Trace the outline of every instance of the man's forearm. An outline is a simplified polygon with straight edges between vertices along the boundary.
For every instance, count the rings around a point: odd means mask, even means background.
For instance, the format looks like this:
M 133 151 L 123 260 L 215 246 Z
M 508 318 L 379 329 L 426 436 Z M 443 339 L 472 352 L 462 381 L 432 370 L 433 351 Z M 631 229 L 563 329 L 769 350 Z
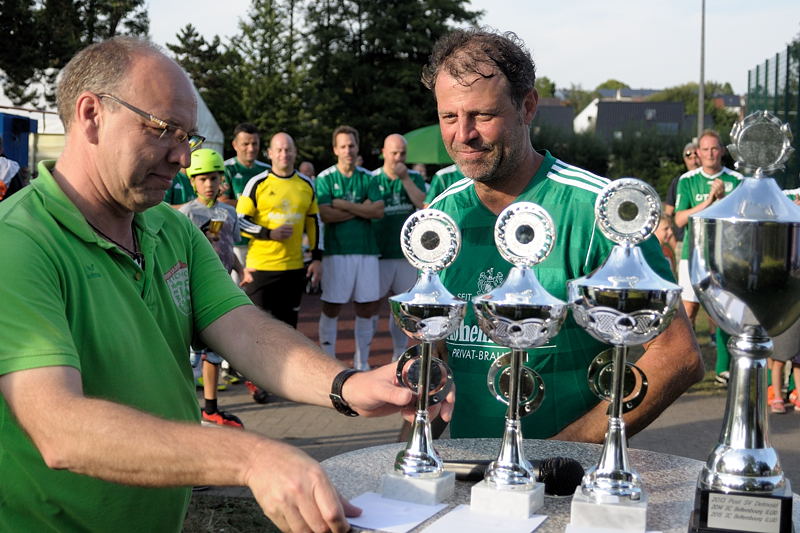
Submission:
M 332 206 L 332 205 L 327 204 L 319 206 L 320 212 L 320 217 L 324 223 L 334 223 L 343 222 L 355 218 L 355 215 L 347 211 Z
M 254 306 L 249 305 L 234 309 L 213 323 L 201 332 L 201 336 L 210 348 L 224 356 L 239 371 L 260 386 L 285 398 L 298 402 L 330 407 L 331 403 L 328 394 L 335 375 L 345 367 L 338 361 L 327 356 L 311 341 L 296 330 L 268 315 Z M 240 335 L 230 335 L 229 331 L 240 331 Z
M 703 365 L 699 349 L 688 319 L 682 306 L 678 306 L 678 310 L 670 326 L 650 344 L 644 354 L 635 364 L 644 371 L 648 379 L 649 387 L 645 399 L 637 408 L 625 414 L 626 432 L 629 437 L 642 430 L 687 389 L 703 377 Z M 603 443 L 608 421 L 607 411 L 609 403 L 602 401 L 583 416 L 565 428 L 552 438 L 560 440 Z
M 707 200 L 691 208 L 686 209 L 675 212 L 674 220 L 676 226 L 680 228 L 684 227 L 688 224 L 690 216 L 695 214 L 705 209 L 711 205 L 714 202 Z
M 356 203 L 338 199 L 335 199 L 333 203 L 333 207 L 346 211 L 357 217 L 368 219 L 383 218 L 383 201 L 373 202 L 368 200 L 362 203 Z

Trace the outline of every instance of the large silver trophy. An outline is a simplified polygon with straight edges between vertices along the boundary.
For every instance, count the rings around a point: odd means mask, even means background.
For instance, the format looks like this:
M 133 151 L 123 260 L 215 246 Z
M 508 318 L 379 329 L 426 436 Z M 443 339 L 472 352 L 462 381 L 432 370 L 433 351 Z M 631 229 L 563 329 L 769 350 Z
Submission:
M 568 283 L 568 299 L 576 322 L 598 340 L 613 345 L 613 349 L 602 352 L 590 366 L 588 374 L 591 389 L 601 398 L 610 401 L 608 427 L 599 463 L 588 470 L 572 501 L 571 525 L 578 527 L 596 527 L 645 531 L 647 500 L 639 475 L 630 465 L 627 453 L 627 442 L 623 413 L 632 410 L 641 403 L 647 391 L 647 378 L 640 369 L 626 360 L 629 347 L 650 341 L 668 326 L 680 301 L 680 287 L 663 279 L 653 271 L 644 258 L 638 244 L 652 235 L 658 225 L 661 209 L 658 194 L 648 185 L 631 177 L 610 182 L 600 193 L 595 204 L 595 214 L 600 230 L 616 244 L 603 265 L 591 274 Z
M 532 466 L 523 455 L 521 418 L 536 410 L 544 398 L 544 386 L 541 376 L 522 364 L 527 361 L 526 349 L 542 346 L 558 332 L 566 315 L 567 309 L 566 303 L 550 295 L 537 280 L 532 267 L 545 259 L 552 249 L 555 239 L 555 231 L 552 219 L 544 209 L 534 203 L 521 202 L 513 204 L 500 213 L 495 226 L 494 235 L 498 250 L 503 257 L 514 265 L 504 283 L 489 293 L 472 299 L 473 307 L 481 329 L 498 345 L 509 347 L 511 351 L 496 359 L 488 371 L 488 388 L 497 400 L 507 404 L 504 432 L 498 458 L 487 466 L 484 481 L 472 487 L 471 508 L 479 511 L 527 518 L 543 504 L 544 485 L 537 482 Z
M 783 332 L 800 317 L 800 210 L 782 194 L 774 180 L 765 175 L 782 167 L 792 150 L 790 129 L 766 111 L 750 115 L 733 127 L 729 149 L 739 170 L 754 173 L 723 199 L 691 217 L 694 239 L 691 245 L 690 273 L 693 286 L 703 306 L 720 327 L 732 336 L 728 344 L 732 359 L 726 408 L 719 442 L 711 453 L 699 478 L 694 510 L 690 525 L 690 531 L 734 531 L 787 533 L 792 531 L 792 494 L 789 480 L 784 475 L 775 450 L 769 444 L 768 435 L 766 358 L 772 354 L 772 337 Z
M 438 272 L 454 262 L 460 248 L 460 231 L 450 216 L 436 209 L 426 209 L 415 212 L 407 219 L 401 231 L 401 246 L 406 257 L 412 265 L 421 271 L 416 284 L 407 292 L 390 298 L 390 305 L 395 320 L 407 335 L 421 342 L 404 353 L 397 361 L 397 379 L 416 394 L 416 412 L 407 446 L 397 455 L 393 472 L 383 478 L 383 493 L 385 497 L 427 504 L 438 503 L 453 494 L 455 479 L 453 472 L 444 472 L 442 461 L 433 446 L 428 408 L 444 399 L 452 384 L 452 374 L 444 362 L 432 356 L 432 343 L 444 339 L 460 326 L 466 309 L 466 302 L 455 297 L 441 283 Z

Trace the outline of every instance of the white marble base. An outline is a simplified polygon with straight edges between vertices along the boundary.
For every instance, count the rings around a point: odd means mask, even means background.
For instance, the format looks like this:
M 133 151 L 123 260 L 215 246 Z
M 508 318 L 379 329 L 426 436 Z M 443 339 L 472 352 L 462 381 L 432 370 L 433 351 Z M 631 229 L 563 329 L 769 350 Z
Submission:
M 501 488 L 484 480 L 473 486 L 471 490 L 470 507 L 472 511 L 489 514 L 501 515 L 513 518 L 527 519 L 544 505 L 544 483 L 536 483 L 532 489 Z
M 451 472 L 443 472 L 441 476 L 432 478 L 414 478 L 401 475 L 391 471 L 382 477 L 382 497 L 426 505 L 434 505 L 440 503 L 454 494 L 455 486 L 455 474 Z
M 641 500 L 633 501 L 626 497 L 607 496 L 599 503 L 595 498 L 584 495 L 581 486 L 578 486 L 572 500 L 571 509 L 571 521 L 566 530 L 569 533 L 571 528 L 576 531 L 588 531 L 588 529 L 609 529 L 640 533 L 644 533 L 646 529 L 647 499 L 646 493 L 642 494 Z

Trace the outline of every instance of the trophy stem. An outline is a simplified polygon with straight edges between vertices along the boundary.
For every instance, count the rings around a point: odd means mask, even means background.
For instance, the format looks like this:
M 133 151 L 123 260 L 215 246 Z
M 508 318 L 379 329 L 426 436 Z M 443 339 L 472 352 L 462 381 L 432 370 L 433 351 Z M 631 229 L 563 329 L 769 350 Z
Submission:
M 417 407 L 407 447 L 396 456 L 394 471 L 404 475 L 414 477 L 432 477 L 439 476 L 443 471 L 443 464 L 432 444 L 433 439 L 429 419 L 428 409 L 429 401 L 428 392 L 430 388 L 430 374 L 432 354 L 432 345 L 428 342 L 422 342 L 421 347 L 419 378 L 417 389 Z
M 785 485 L 785 478 L 775 450 L 769 445 L 767 406 L 763 400 L 767 395 L 767 358 L 772 352 L 772 341 L 767 337 L 755 337 L 741 335 L 731 337 L 728 346 L 733 359 L 725 412 L 719 442 L 711 453 L 700 477 L 700 487 L 715 490 L 723 489 L 753 493 L 772 493 Z
M 508 405 L 500 451 L 497 459 L 487 467 L 485 478 L 488 482 L 497 485 L 524 488 L 529 488 L 534 485 L 536 481 L 532 471 L 532 466 L 524 457 L 522 442 L 522 432 L 519 412 L 520 390 L 522 374 L 522 365 L 527 356 L 526 350 L 514 349 L 511 353 L 508 400 Z
M 639 475 L 630 467 L 627 451 L 627 441 L 624 421 L 622 417 L 624 393 L 624 376 L 628 347 L 623 345 L 615 345 L 613 349 L 613 369 L 611 403 L 607 430 L 601 455 L 598 464 L 590 469 L 584 477 L 582 484 L 583 493 L 589 496 L 600 496 L 607 495 L 628 497 L 632 500 L 641 500 L 642 493 Z

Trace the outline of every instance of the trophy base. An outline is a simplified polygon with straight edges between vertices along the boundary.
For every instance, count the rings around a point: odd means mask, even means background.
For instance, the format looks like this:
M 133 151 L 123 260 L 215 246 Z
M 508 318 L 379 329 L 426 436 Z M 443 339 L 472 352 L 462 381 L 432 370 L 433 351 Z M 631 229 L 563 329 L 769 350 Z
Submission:
M 740 493 L 729 493 L 697 488 L 694 507 L 690 520 L 689 533 L 714 533 L 725 532 L 748 533 L 792 533 L 794 530 L 792 522 L 792 492 L 788 478 L 782 491 L 775 494 L 763 495 Z
M 444 472 L 440 475 L 435 477 L 424 477 L 416 478 L 404 476 L 393 471 L 384 475 L 382 481 L 382 496 L 385 498 L 404 501 L 426 505 L 436 505 L 449 498 L 454 494 L 455 484 L 455 474 L 451 472 Z
M 537 483 L 531 488 L 519 488 L 499 486 L 488 482 L 484 480 L 474 485 L 471 490 L 470 509 L 475 512 L 527 519 L 544 505 L 544 483 Z
M 628 498 L 610 495 L 597 498 L 583 494 L 582 486 L 578 486 L 573 496 L 571 507 L 571 521 L 566 529 L 567 533 L 573 528 L 583 531 L 589 529 L 608 529 L 644 533 L 646 529 L 647 497 L 646 493 L 642 493 L 640 501 L 633 501 Z

